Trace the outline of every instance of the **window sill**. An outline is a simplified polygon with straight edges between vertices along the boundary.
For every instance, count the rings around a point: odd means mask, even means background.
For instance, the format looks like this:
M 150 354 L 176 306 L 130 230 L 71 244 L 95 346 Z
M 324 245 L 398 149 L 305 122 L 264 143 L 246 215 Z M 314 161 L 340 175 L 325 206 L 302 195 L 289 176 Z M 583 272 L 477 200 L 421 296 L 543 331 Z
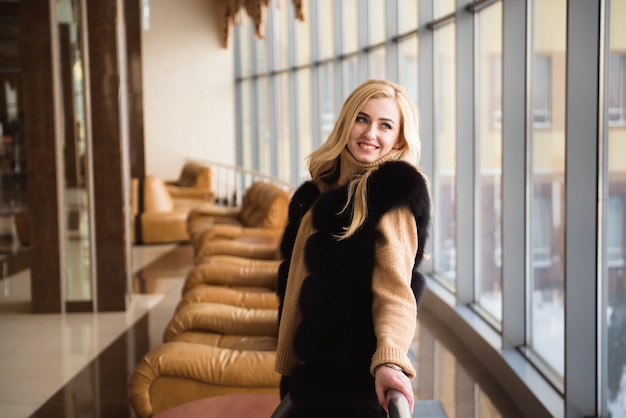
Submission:
M 468 306 L 456 306 L 456 297 L 430 277 L 426 277 L 427 285 L 426 293 L 422 303 L 422 308 L 427 310 L 445 323 L 458 338 L 475 356 L 502 386 L 512 399 L 527 416 L 540 417 L 564 417 L 564 403 L 562 395 L 555 389 L 516 348 L 502 349 L 502 336 L 488 324 Z

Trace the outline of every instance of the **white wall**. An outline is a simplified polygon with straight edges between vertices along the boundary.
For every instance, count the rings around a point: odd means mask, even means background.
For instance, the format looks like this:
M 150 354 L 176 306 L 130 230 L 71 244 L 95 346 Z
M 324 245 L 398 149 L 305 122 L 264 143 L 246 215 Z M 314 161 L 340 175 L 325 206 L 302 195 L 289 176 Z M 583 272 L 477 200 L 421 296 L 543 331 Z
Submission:
M 227 50 L 220 46 L 221 17 L 224 13 L 223 0 L 149 0 L 150 10 L 149 29 L 142 31 L 143 86 L 146 174 L 155 174 L 166 179 L 177 178 L 185 158 L 196 158 L 230 164 L 235 164 L 234 87 L 234 65 L 232 41 Z

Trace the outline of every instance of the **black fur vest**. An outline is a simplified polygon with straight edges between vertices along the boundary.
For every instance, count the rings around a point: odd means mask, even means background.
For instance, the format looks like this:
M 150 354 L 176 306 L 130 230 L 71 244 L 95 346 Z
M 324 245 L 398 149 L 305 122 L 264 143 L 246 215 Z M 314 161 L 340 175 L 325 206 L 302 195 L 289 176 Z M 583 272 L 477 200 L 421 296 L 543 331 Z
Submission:
M 376 339 L 373 326 L 371 281 L 374 264 L 376 228 L 381 217 L 390 210 L 401 207 L 408 207 L 415 216 L 418 235 L 418 245 L 411 284 L 418 304 L 421 298 L 424 286 L 423 276 L 417 270 L 423 258 L 430 220 L 430 200 L 426 179 L 410 164 L 399 161 L 385 162 L 368 178 L 367 191 L 368 216 L 363 226 L 350 238 L 339 241 L 332 237 L 338 234 L 350 223 L 351 208 L 339 214 L 347 199 L 347 186 L 331 189 L 321 194 L 313 182 L 305 182 L 294 194 L 290 202 L 288 223 L 281 242 L 281 251 L 285 261 L 280 265 L 277 290 L 280 301 L 279 318 L 282 312 L 288 272 L 294 242 L 302 216 L 310 209 L 315 233 L 308 238 L 305 248 L 305 263 L 310 275 L 304 280 L 298 302 L 302 318 L 294 339 L 294 350 L 301 363 L 294 367 L 287 386 L 296 408 L 303 411 L 295 416 L 308 416 L 307 410 L 314 415 L 323 412 L 318 408 L 323 407 L 325 415 L 343 412 L 348 416 L 377 417 L 384 411 L 378 406 L 373 388 L 373 379 L 369 371 L 371 358 L 376 348 Z

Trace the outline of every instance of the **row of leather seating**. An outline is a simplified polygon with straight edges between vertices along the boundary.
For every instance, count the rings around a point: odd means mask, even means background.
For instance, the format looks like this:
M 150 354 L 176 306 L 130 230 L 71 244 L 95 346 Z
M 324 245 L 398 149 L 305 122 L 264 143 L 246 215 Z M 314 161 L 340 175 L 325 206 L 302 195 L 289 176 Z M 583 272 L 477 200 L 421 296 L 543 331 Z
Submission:
M 238 208 L 207 207 L 200 211 L 191 211 L 186 221 L 195 256 L 184 282 L 181 297 L 173 316 L 163 333 L 163 343 L 145 355 L 137 365 L 129 380 L 129 400 L 137 415 L 142 418 L 148 417 L 180 404 L 207 397 L 240 393 L 278 393 L 280 376 L 273 370 L 278 329 L 277 320 L 278 301 L 275 290 L 279 264 L 278 247 L 286 219 L 290 192 L 265 182 L 256 182 L 244 193 L 242 206 Z

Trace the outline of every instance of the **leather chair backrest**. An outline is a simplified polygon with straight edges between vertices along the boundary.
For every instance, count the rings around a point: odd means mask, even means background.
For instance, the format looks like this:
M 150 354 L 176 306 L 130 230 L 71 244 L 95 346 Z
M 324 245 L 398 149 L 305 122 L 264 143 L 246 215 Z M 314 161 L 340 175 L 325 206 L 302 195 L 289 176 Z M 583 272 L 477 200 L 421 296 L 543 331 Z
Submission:
M 177 186 L 182 187 L 197 187 L 210 188 L 211 184 L 211 171 L 210 167 L 193 162 L 186 162 L 183 167 L 179 178 L 176 183 Z
M 290 193 L 271 183 L 261 181 L 257 181 L 250 186 L 243 196 L 239 219 L 243 225 L 250 227 L 269 228 L 281 228 L 285 226 L 287 219 L 287 215 L 290 198 Z

